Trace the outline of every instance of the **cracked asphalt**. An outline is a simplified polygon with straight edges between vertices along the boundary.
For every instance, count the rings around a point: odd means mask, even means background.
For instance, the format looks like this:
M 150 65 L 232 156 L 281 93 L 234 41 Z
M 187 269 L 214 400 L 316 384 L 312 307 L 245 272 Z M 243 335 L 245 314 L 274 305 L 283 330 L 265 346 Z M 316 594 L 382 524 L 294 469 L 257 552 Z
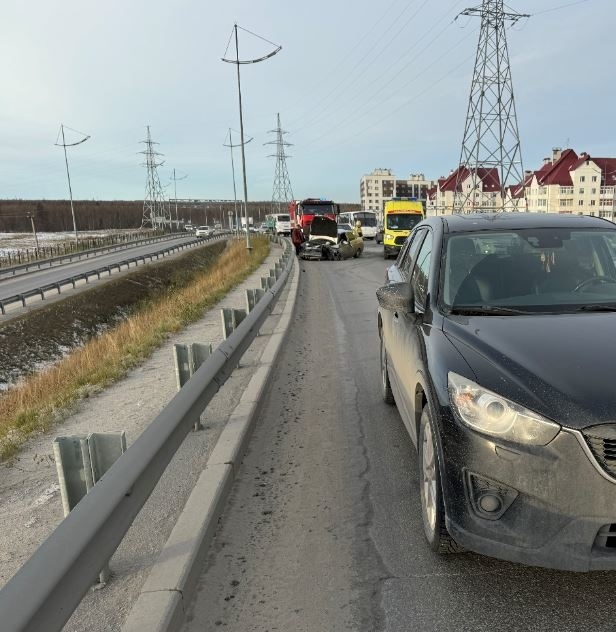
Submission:
M 300 288 L 292 325 L 273 375 L 248 452 L 222 518 L 184 628 L 185 632 L 227 629 L 235 631 L 412 631 L 551 631 L 616 631 L 608 595 L 616 593 L 616 573 L 575 574 L 520 566 L 468 553 L 442 558 L 428 550 L 423 538 L 415 450 L 396 410 L 380 400 L 375 290 L 382 282 L 388 264 L 383 261 L 381 248 L 368 242 L 363 258 L 341 262 L 301 262 Z

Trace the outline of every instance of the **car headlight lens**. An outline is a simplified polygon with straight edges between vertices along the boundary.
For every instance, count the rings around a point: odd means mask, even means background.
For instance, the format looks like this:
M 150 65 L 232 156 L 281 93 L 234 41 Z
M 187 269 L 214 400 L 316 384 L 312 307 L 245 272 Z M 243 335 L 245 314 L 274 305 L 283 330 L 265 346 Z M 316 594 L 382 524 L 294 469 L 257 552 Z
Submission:
M 451 371 L 448 375 L 448 386 L 451 405 L 458 418 L 466 425 L 480 432 L 514 442 L 529 445 L 546 445 L 555 438 L 560 430 L 559 425 L 482 387 L 471 381 Z

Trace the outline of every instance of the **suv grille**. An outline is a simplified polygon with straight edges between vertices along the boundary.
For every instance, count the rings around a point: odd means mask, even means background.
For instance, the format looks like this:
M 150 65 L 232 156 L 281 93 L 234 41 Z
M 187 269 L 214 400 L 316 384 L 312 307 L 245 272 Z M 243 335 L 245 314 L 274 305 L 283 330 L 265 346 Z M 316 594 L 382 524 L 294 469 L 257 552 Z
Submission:
M 609 474 L 616 477 L 616 424 L 606 424 L 604 425 L 587 428 L 582 431 L 585 439 L 591 450 L 595 458 L 602 468 Z

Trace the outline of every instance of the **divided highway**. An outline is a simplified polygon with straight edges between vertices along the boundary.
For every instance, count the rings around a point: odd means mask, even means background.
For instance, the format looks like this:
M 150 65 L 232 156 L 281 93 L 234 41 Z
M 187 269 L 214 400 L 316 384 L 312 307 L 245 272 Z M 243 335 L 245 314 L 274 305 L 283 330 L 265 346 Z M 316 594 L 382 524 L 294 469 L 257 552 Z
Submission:
M 375 289 L 383 282 L 386 267 L 380 247 L 368 242 L 362 258 L 343 262 L 301 262 L 300 288 L 292 327 L 276 367 L 248 453 L 222 519 L 183 632 L 226 629 L 230 632 L 278 630 L 444 631 L 541 630 L 549 631 L 614 630 L 614 622 L 602 596 L 616 592 L 616 573 L 573 574 L 520 566 L 467 553 L 442 558 L 431 552 L 424 541 L 418 490 L 417 460 L 411 442 L 395 408 L 384 404 L 380 398 Z
M 94 269 L 116 264 L 127 259 L 143 256 L 170 247 L 188 243 L 195 240 L 194 235 L 188 234 L 173 239 L 141 245 L 112 252 L 46 269 L 38 270 L 19 276 L 0 279 L 0 301 L 12 296 L 25 293 L 40 287 L 55 283 L 73 276 L 77 276 Z

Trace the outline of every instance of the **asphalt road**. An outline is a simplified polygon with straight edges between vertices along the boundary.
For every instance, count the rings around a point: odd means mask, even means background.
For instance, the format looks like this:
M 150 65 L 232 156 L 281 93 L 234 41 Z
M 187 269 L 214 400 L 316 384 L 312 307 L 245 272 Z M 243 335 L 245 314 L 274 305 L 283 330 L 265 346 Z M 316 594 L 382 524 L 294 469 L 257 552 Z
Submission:
M 369 243 L 362 259 L 339 262 L 301 262 L 300 290 L 292 330 L 278 363 L 246 458 L 222 520 L 185 627 L 185 632 L 227 629 L 234 631 L 336 631 L 340 630 L 437 631 L 615 631 L 616 625 L 610 601 L 616 590 L 616 573 L 573 574 L 520 566 L 467 553 L 442 558 L 430 551 L 424 542 L 418 493 L 417 461 L 413 447 L 396 410 L 380 400 L 375 290 L 381 284 L 386 267 L 380 247 Z
M 137 246 L 99 255 L 94 257 L 39 270 L 35 270 L 27 274 L 0 279 L 0 299 L 23 293 L 41 286 L 57 282 L 96 268 L 103 267 L 123 260 L 148 254 L 177 244 L 186 243 L 194 239 L 194 235 L 190 234 L 173 239 Z

